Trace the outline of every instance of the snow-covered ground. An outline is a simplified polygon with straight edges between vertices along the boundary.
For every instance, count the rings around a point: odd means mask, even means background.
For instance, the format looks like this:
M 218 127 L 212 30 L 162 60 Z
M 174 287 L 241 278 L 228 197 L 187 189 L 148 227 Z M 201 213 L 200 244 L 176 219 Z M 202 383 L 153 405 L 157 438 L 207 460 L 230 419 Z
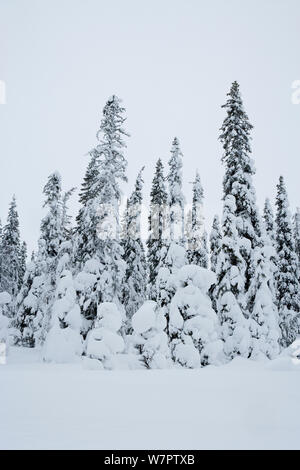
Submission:
M 294 364 L 288 356 L 266 363 L 257 363 L 237 358 L 229 364 L 221 367 L 209 366 L 199 370 L 161 370 L 113 371 L 87 370 L 81 364 L 67 365 L 46 364 L 38 362 L 36 351 L 12 348 L 9 355 L 7 365 L 0 365 L 0 449 L 7 449 L 89 449 L 212 449 L 217 448 L 300 449 L 300 365 Z

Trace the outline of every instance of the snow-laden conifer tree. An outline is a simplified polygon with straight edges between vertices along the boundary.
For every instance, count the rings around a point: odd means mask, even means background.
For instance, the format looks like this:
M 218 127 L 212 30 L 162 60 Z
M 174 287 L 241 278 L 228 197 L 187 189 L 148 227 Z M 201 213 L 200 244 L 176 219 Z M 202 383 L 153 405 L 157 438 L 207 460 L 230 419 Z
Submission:
M 167 335 L 169 328 L 169 307 L 171 299 L 175 292 L 172 283 L 172 276 L 177 273 L 180 268 L 185 265 L 187 256 L 185 245 L 185 222 L 184 211 L 185 199 L 182 190 L 182 154 L 180 148 L 178 139 L 174 138 L 171 151 L 171 157 L 169 161 L 169 172 L 168 176 L 169 188 L 169 194 L 168 198 L 169 206 L 169 218 L 167 232 L 170 238 L 167 244 L 165 242 L 165 256 L 162 256 L 158 265 L 155 290 L 156 294 L 156 300 L 159 312 L 166 318 L 166 329 Z
M 2 286 L 2 266 L 3 262 L 2 257 L 2 233 L 3 235 L 1 219 L 0 220 L 0 289 L 1 293 L 3 291 Z
M 62 221 L 62 198 L 61 177 L 58 172 L 54 172 L 49 177 L 43 191 L 45 198 L 44 206 L 47 210 L 46 216 L 42 219 L 41 226 L 41 238 L 45 241 L 44 251 L 46 257 L 45 261 L 46 271 L 41 273 L 44 277 L 44 282 L 42 296 L 41 300 L 43 304 L 44 313 L 42 322 L 42 326 L 38 336 L 39 343 L 43 343 L 50 327 L 51 309 L 54 298 L 56 283 L 56 273 L 59 256 L 60 246 L 63 240 Z
M 209 288 L 215 281 L 215 275 L 210 271 L 195 265 L 186 265 L 180 269 L 174 277 L 174 282 L 176 286 L 176 292 L 171 301 L 169 310 L 170 314 L 170 322 L 169 329 L 171 352 L 175 364 L 185 367 L 194 368 L 210 364 L 216 364 L 223 359 L 223 344 L 219 337 L 219 324 L 217 315 L 212 308 L 210 299 L 207 294 Z
M 229 359 L 233 359 L 237 355 L 241 355 L 245 357 L 249 357 L 252 351 L 251 338 L 249 326 L 249 321 L 243 314 L 241 307 L 245 308 L 246 301 L 245 296 L 245 279 L 246 263 L 240 251 L 240 245 L 241 241 L 238 234 L 235 197 L 231 195 L 227 195 L 224 201 L 223 217 L 222 224 L 223 234 L 220 255 L 218 260 L 216 269 L 217 279 L 216 286 L 214 290 L 214 299 L 216 303 L 221 326 L 221 337 L 225 343 L 224 348 L 224 352 Z
M 124 252 L 123 258 L 126 264 L 126 269 L 123 284 L 123 291 L 122 302 L 125 308 L 126 314 L 126 330 L 129 331 L 131 327 L 131 319 L 133 315 L 145 301 L 148 277 L 145 251 L 141 237 L 141 231 L 140 220 L 141 216 L 142 194 L 143 181 L 142 176 L 143 168 L 139 173 L 136 180 L 134 191 L 128 200 L 123 223 L 122 244 Z
M 295 339 L 299 331 L 300 289 L 298 278 L 298 263 L 293 236 L 292 225 L 287 193 L 283 177 L 281 176 L 277 185 L 276 208 L 276 243 L 278 260 L 277 283 L 277 297 L 279 316 L 279 321 L 282 333 L 281 344 L 284 347 L 289 346 Z
M 199 174 L 197 170 L 195 180 L 193 184 L 192 218 L 191 231 L 189 239 L 188 248 L 188 259 L 190 264 L 195 264 L 205 268 L 209 267 L 208 266 L 208 258 L 207 235 L 205 229 L 204 223 L 203 208 L 203 204 L 204 194 Z
M 37 337 L 41 329 L 43 318 L 45 314 L 45 306 L 42 299 L 46 278 L 45 273 L 47 268 L 45 260 L 46 259 L 45 244 L 44 240 L 40 239 L 38 243 L 38 248 L 39 248 L 34 260 L 27 264 L 22 287 L 17 297 L 16 307 L 17 313 L 14 324 L 16 331 L 15 343 L 32 348 L 38 344 Z
M 56 275 L 56 284 L 55 299 L 51 311 L 50 328 L 43 347 L 42 355 L 44 360 L 57 362 L 59 363 L 72 362 L 82 355 L 83 349 L 83 339 L 81 335 L 82 325 L 82 320 L 80 308 L 77 302 L 77 298 L 72 273 L 71 258 L 72 252 L 72 244 L 70 240 L 66 240 L 61 243 L 59 253 L 59 258 Z
M 150 195 L 151 199 L 150 204 L 149 227 L 149 236 L 147 241 L 148 253 L 149 281 L 149 298 L 156 301 L 156 280 L 158 272 L 167 253 L 169 238 L 168 229 L 168 213 L 167 206 L 168 198 L 165 186 L 165 180 L 163 172 L 163 165 L 160 158 L 157 162 Z
M 171 301 L 176 291 L 177 286 L 175 281 L 179 270 L 187 263 L 186 251 L 185 247 L 174 242 L 171 242 L 168 249 L 167 254 L 163 262 L 163 266 L 158 270 L 158 274 L 156 280 L 156 299 L 157 309 L 160 315 L 164 316 L 166 322 L 165 331 L 169 337 L 170 309 Z
M 27 245 L 25 241 L 24 241 L 21 246 L 20 250 L 19 261 L 19 273 L 18 277 L 19 283 L 19 290 L 21 289 L 23 282 L 26 269 L 27 251 Z
M 103 302 L 98 307 L 97 312 L 97 316 L 94 327 L 88 334 L 87 339 L 86 354 L 89 359 L 96 360 L 99 368 L 114 369 L 118 367 L 118 355 L 124 351 L 125 344 L 120 332 L 122 325 L 122 316 L 115 303 L 109 302 Z
M 121 100 L 113 94 L 104 107 L 100 128 L 97 134 L 98 144 L 92 151 L 92 162 L 88 172 L 91 176 L 88 185 L 86 178 L 81 195 L 82 207 L 79 214 L 75 249 L 75 258 L 80 270 L 76 279 L 77 287 L 80 297 L 80 306 L 85 317 L 93 321 L 96 317 L 97 305 L 102 302 L 120 302 L 122 295 L 122 283 L 126 266 L 122 259 L 123 251 L 120 240 L 119 206 L 121 195 L 120 182 L 126 181 L 125 171 L 127 164 L 124 154 L 125 143 L 123 137 L 128 135 L 123 128 L 125 120 L 124 114 L 125 110 L 121 105 Z
M 276 302 L 275 276 L 276 272 L 276 253 L 271 239 L 263 228 L 262 233 L 261 244 L 255 248 L 252 254 L 255 270 L 247 295 L 253 297 L 253 307 L 250 319 L 250 328 L 252 339 L 252 347 L 251 358 L 266 357 L 273 359 L 279 354 L 279 345 L 280 333 L 278 313 Z
M 65 241 L 71 239 L 73 234 L 72 222 L 72 218 L 69 214 L 68 209 L 69 211 L 68 202 L 69 200 L 73 194 L 76 188 L 71 188 L 71 189 L 63 193 L 61 207 L 62 205 L 61 214 L 61 222 L 62 240 Z
M 48 211 L 42 220 L 40 231 L 40 237 L 38 243 L 38 251 L 34 261 L 29 264 L 25 273 L 23 285 L 17 300 L 17 316 L 15 325 L 19 332 L 18 342 L 30 347 L 43 343 L 50 328 L 51 310 L 54 298 L 56 283 L 56 272 L 60 247 L 62 240 L 62 229 L 61 178 L 58 172 L 54 172 L 49 177 L 43 191 L 45 198 L 44 206 Z
M 20 243 L 19 220 L 17 209 L 15 196 L 14 195 L 12 201 L 9 207 L 7 222 L 3 229 L 1 244 L 2 266 L 1 285 L 1 289 L 8 292 L 13 298 L 12 304 L 14 304 L 14 300 L 18 293 L 19 289 L 20 261 Z
M 184 243 L 184 210 L 185 200 L 182 189 L 182 157 L 183 155 L 181 151 L 179 141 L 177 137 L 175 137 L 172 143 L 171 153 L 171 157 L 169 161 L 169 172 L 167 177 L 169 184 L 169 193 L 168 200 L 169 204 L 170 230 L 170 238 L 171 242 L 176 242 L 182 244 Z
M 276 231 L 273 210 L 269 199 L 267 197 L 264 204 L 263 217 L 264 227 L 267 235 L 271 241 L 272 244 L 275 248 L 276 238 Z
M 171 361 L 168 337 L 165 331 L 166 327 L 166 319 L 163 313 L 160 309 L 157 309 L 157 304 L 153 301 L 146 301 L 132 317 L 132 321 L 133 333 L 131 337 L 131 342 L 133 346 L 139 353 L 146 368 L 155 369 L 162 369 L 170 367 Z
M 187 252 L 188 252 L 190 239 L 191 238 L 192 224 L 192 211 L 193 210 L 189 209 L 186 215 L 185 222 L 185 244 Z
M 224 200 L 229 195 L 234 196 L 235 200 L 235 210 L 234 215 L 236 219 L 236 226 L 239 248 L 240 253 L 245 262 L 245 269 L 242 274 L 244 278 L 242 282 L 244 290 L 247 291 L 251 282 L 254 271 L 252 256 L 252 250 L 259 244 L 260 236 L 260 222 L 256 205 L 256 200 L 255 191 L 253 186 L 252 177 L 255 172 L 252 160 L 250 156 L 251 152 L 250 141 L 250 133 L 252 126 L 244 109 L 242 100 L 237 82 L 233 82 L 229 93 L 227 102 L 223 107 L 227 110 L 227 115 L 222 125 L 220 139 L 223 145 L 224 152 L 222 160 L 225 166 L 225 175 L 223 181 Z M 247 317 L 247 311 L 252 309 L 252 304 L 247 305 L 243 304 L 241 296 L 239 300 L 240 308 Z
M 298 272 L 297 276 L 300 283 L 300 209 L 298 206 L 295 213 L 293 217 L 293 232 L 295 248 L 295 252 L 297 257 L 298 263 Z
M 222 245 L 222 233 L 219 218 L 216 214 L 213 220 L 212 229 L 210 235 L 210 268 L 213 272 L 217 272 L 217 266 L 221 251 Z M 209 293 L 212 301 L 213 308 L 216 312 L 218 311 L 217 307 L 216 290 L 217 289 L 216 284 L 213 284 L 210 289 Z
M 95 148 L 89 152 L 90 160 L 84 177 L 79 196 L 79 201 L 83 206 L 97 195 L 99 175 L 99 161 L 100 155 L 98 150 Z
M 216 269 L 221 249 L 222 239 L 222 235 L 219 218 L 216 214 L 213 220 L 212 229 L 210 235 L 210 267 L 213 272 L 216 272 Z

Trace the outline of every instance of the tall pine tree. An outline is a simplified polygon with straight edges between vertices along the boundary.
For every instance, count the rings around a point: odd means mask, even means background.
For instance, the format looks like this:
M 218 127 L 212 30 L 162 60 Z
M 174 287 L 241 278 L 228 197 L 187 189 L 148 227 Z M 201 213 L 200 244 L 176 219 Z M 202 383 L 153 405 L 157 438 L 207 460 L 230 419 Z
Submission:
M 208 268 L 208 258 L 207 235 L 205 229 L 204 223 L 203 208 L 203 202 L 204 194 L 200 178 L 198 171 L 197 170 L 195 180 L 193 184 L 192 218 L 191 233 L 189 238 L 188 249 L 188 259 L 190 264 L 195 264 L 201 267 Z
M 264 206 L 263 214 L 263 218 L 265 230 L 267 235 L 271 241 L 273 246 L 275 246 L 276 233 L 275 226 L 274 216 L 272 207 L 269 199 L 267 198 L 266 198 Z
M 299 331 L 299 322 L 300 300 L 299 294 L 300 288 L 298 278 L 298 263 L 293 236 L 292 225 L 287 193 L 283 177 L 281 176 L 277 187 L 276 206 L 277 210 L 276 215 L 276 239 L 278 260 L 277 283 L 277 298 L 279 314 L 279 320 L 282 334 L 281 343 L 283 347 L 289 346 L 295 339 Z
M 293 233 L 295 245 L 295 250 L 298 260 L 298 280 L 300 283 L 300 209 L 298 206 L 293 217 Z
M 248 358 L 252 351 L 250 328 L 248 319 L 254 306 L 254 296 L 245 296 L 255 277 L 256 261 L 253 255 L 255 248 L 261 244 L 261 226 L 256 204 L 256 198 L 252 180 L 252 176 L 255 172 L 251 157 L 250 136 L 252 126 L 244 109 L 238 83 L 234 81 L 229 92 L 227 101 L 223 107 L 228 112 L 222 126 L 220 138 L 224 150 L 222 161 L 225 166 L 225 175 L 223 181 L 223 197 L 224 201 L 223 220 L 223 234 L 220 261 L 217 266 L 217 287 L 215 291 L 224 338 L 226 342 L 226 352 L 229 357 L 233 357 L 237 354 L 241 354 Z
M 136 180 L 134 191 L 128 200 L 123 224 L 122 243 L 124 254 L 123 258 L 126 264 L 126 269 L 123 284 L 123 295 L 122 299 L 126 314 L 126 330 L 130 332 L 131 326 L 131 319 L 146 299 L 147 279 L 147 267 L 144 247 L 141 237 L 141 231 L 140 220 L 141 216 L 142 194 L 143 180 L 142 176 L 143 168 L 139 173 Z
M 224 202 L 222 226 L 223 234 L 219 259 L 217 266 L 217 282 L 214 291 L 214 302 L 217 306 L 221 327 L 221 336 L 224 342 L 224 351 L 227 357 L 231 359 L 238 355 L 248 358 L 251 353 L 251 337 L 249 323 L 243 314 L 241 307 L 244 307 L 245 279 L 246 264 L 241 254 L 237 223 L 235 197 L 231 195 L 227 195 Z
M 121 104 L 121 100 L 114 94 L 107 102 L 103 110 L 103 116 L 97 136 L 98 144 L 91 152 L 92 158 L 82 187 L 81 196 L 82 207 L 78 221 L 75 249 L 75 258 L 80 270 L 77 278 L 81 309 L 85 317 L 93 321 L 96 317 L 98 304 L 105 301 L 118 303 L 121 299 L 122 293 L 122 282 L 125 270 L 125 264 L 122 259 L 123 251 L 120 240 L 119 206 L 121 197 L 120 182 L 126 181 L 125 173 L 127 164 L 124 154 L 125 143 L 123 138 L 128 135 L 123 127 L 125 120 L 124 114 L 125 110 Z
M 175 137 L 172 144 L 171 153 L 171 157 L 169 161 L 169 173 L 167 178 L 169 183 L 169 196 L 170 218 L 170 240 L 183 244 L 184 240 L 184 211 L 185 199 L 182 190 L 182 157 L 183 155 L 181 151 L 179 141 L 177 137 Z
M 19 262 L 19 274 L 18 278 L 19 284 L 19 290 L 21 289 L 23 282 L 26 269 L 27 251 L 27 245 L 25 241 L 23 241 L 23 242 L 20 249 Z
M 156 280 L 159 268 L 167 253 L 168 239 L 168 214 L 167 207 L 168 197 L 165 186 L 165 180 L 163 172 L 163 165 L 160 158 L 157 162 L 150 195 L 151 199 L 150 204 L 149 227 L 149 236 L 147 241 L 148 253 L 149 279 L 149 298 L 156 301 Z
M 234 82 L 228 94 L 228 99 L 223 108 L 227 110 L 227 115 L 222 125 L 220 139 L 223 145 L 224 152 L 222 160 L 225 166 L 225 173 L 223 184 L 224 202 L 228 196 L 234 197 L 234 204 L 230 206 L 235 208 L 231 216 L 234 220 L 236 239 L 234 243 L 239 252 L 240 263 L 243 269 L 239 269 L 240 282 L 239 280 L 240 289 L 236 293 L 229 284 L 228 289 L 233 292 L 243 315 L 247 318 L 253 307 L 253 299 L 245 296 L 253 279 L 255 271 L 255 261 L 252 256 L 254 250 L 260 243 L 261 230 L 260 221 L 256 205 L 256 198 L 252 178 L 255 171 L 251 157 L 250 133 L 252 126 L 244 109 L 238 83 Z M 230 244 L 230 240 L 226 241 L 225 247 Z M 218 272 L 220 279 L 223 273 Z M 224 234 L 227 227 L 223 227 Z M 227 216 L 222 218 L 226 220 Z
M 48 210 L 41 222 L 40 235 L 38 243 L 38 251 L 33 261 L 29 264 L 25 273 L 24 280 L 20 293 L 17 300 L 17 317 L 15 323 L 16 328 L 19 329 L 18 342 L 26 346 L 32 347 L 38 345 L 43 344 L 50 328 L 51 310 L 54 299 L 56 283 L 56 271 L 59 258 L 59 253 L 62 240 L 62 209 L 61 186 L 61 178 L 58 172 L 55 172 L 49 176 L 43 191 L 45 198 L 44 207 Z
M 250 284 L 254 272 L 254 268 L 251 257 L 252 250 L 259 244 L 260 232 L 260 222 L 256 205 L 256 197 L 252 179 L 255 172 L 253 162 L 250 156 L 251 152 L 250 141 L 250 132 L 253 127 L 250 123 L 247 115 L 245 111 L 237 82 L 233 82 L 229 93 L 227 103 L 222 107 L 227 111 L 227 115 L 222 125 L 220 139 L 223 145 L 224 152 L 222 160 L 225 166 L 225 176 L 223 182 L 224 200 L 227 195 L 231 195 L 235 197 L 237 225 L 238 236 L 240 240 L 240 251 L 242 256 L 245 261 L 245 276 L 244 283 L 246 292 Z
M 2 266 L 3 262 L 2 249 L 2 237 L 3 233 L 1 219 L 0 220 L 0 292 L 2 292 L 3 291 L 2 286 Z
M 14 195 L 9 208 L 7 223 L 4 227 L 3 231 L 1 247 L 2 265 L 1 287 L 3 291 L 7 291 L 14 299 L 18 293 L 19 289 L 20 263 L 20 242 L 19 219 L 17 209 L 15 196 Z
M 210 262 L 210 267 L 213 272 L 216 272 L 217 268 L 217 265 L 221 249 L 222 238 L 222 234 L 218 215 L 215 215 L 213 220 L 212 229 L 210 235 L 210 255 L 211 253 Z

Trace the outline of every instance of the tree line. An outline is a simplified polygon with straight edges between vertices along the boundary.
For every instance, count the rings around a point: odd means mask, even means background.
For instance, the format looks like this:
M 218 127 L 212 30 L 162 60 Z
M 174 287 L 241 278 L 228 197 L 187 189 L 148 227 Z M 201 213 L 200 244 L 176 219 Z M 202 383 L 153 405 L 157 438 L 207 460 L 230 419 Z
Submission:
M 173 139 L 167 173 L 160 158 L 156 164 L 150 195 L 148 237 L 145 245 L 141 235 L 141 209 L 143 201 L 144 167 L 140 171 L 122 217 L 120 213 L 121 184 L 126 181 L 126 140 L 129 136 L 125 128 L 125 110 L 120 99 L 114 95 L 105 104 L 95 147 L 89 153 L 89 161 L 79 195 L 80 208 L 74 225 L 67 206 L 75 188 L 63 192 L 61 177 L 58 172 L 51 173 L 43 190 L 46 213 L 41 222 L 37 249 L 26 264 L 26 243 L 21 241 L 15 196 L 10 204 L 7 222 L 0 234 L 0 291 L 10 294 L 10 301 L 0 306 L 3 315 L 9 319 L 9 334 L 15 344 L 30 347 L 42 347 L 44 360 L 68 361 L 81 356 L 96 360 L 104 367 L 116 368 L 121 355 L 130 357 L 148 368 L 174 366 L 193 367 L 222 363 L 237 356 L 272 359 L 295 340 L 300 331 L 300 211 L 290 215 L 287 191 L 283 177 L 279 178 L 274 214 L 270 200 L 266 199 L 262 212 L 258 209 L 253 181 L 254 165 L 251 156 L 251 124 L 244 108 L 238 82 L 233 82 L 224 105 L 225 117 L 220 132 L 220 141 L 223 147 L 222 162 L 225 172 L 223 180 L 223 213 L 214 217 L 209 237 L 203 215 L 204 193 L 199 172 L 194 175 L 192 209 L 186 214 L 182 180 L 183 156 L 178 138 Z

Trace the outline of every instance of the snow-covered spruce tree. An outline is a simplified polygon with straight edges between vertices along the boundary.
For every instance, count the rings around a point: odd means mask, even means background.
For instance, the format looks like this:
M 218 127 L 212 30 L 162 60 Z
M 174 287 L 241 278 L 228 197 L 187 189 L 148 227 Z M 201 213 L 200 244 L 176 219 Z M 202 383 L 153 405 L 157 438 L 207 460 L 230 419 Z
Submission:
M 271 241 L 272 244 L 275 248 L 276 240 L 276 231 L 273 210 L 269 199 L 267 197 L 264 204 L 263 217 L 264 227 L 267 235 Z
M 15 342 L 20 345 L 32 348 L 38 344 L 37 336 L 40 331 L 45 311 L 42 298 L 46 281 L 46 277 L 45 273 L 47 268 L 45 260 L 46 260 L 45 243 L 43 239 L 40 239 L 38 243 L 39 248 L 34 260 L 27 264 L 26 270 L 22 286 L 17 298 L 16 307 L 17 313 L 14 325 L 16 331 L 15 334 Z
M 132 317 L 132 321 L 133 333 L 131 337 L 131 343 L 140 356 L 145 367 L 151 369 L 160 369 L 167 368 L 171 365 L 171 361 L 168 337 L 165 331 L 166 325 L 166 319 L 162 312 L 157 308 L 157 304 L 153 301 L 146 301 Z
M 47 272 L 41 274 L 45 274 L 45 280 L 42 298 L 44 303 L 45 313 L 43 317 L 42 326 L 38 340 L 43 343 L 50 327 L 51 309 L 54 298 L 56 283 L 56 275 L 57 265 L 59 257 L 60 246 L 63 239 L 62 224 L 62 198 L 61 177 L 58 172 L 55 172 L 50 175 L 43 191 L 45 198 L 44 206 L 48 211 L 46 215 L 42 220 L 41 225 L 41 237 L 45 243 L 45 252 L 46 256 L 45 263 L 47 268 Z
M 76 188 L 71 188 L 71 189 L 65 192 L 62 197 L 62 208 L 61 213 L 62 211 L 61 220 L 62 240 L 68 240 L 72 238 L 73 232 L 71 220 L 73 218 L 69 215 L 68 208 L 68 202 L 69 200 L 73 194 Z
M 224 351 L 228 359 L 232 359 L 238 355 L 248 358 L 252 352 L 251 343 L 251 336 L 249 326 L 249 321 L 243 314 L 241 307 L 245 307 L 245 279 L 246 263 L 240 251 L 240 240 L 238 234 L 235 197 L 231 195 L 227 195 L 224 201 L 223 216 L 222 224 L 223 234 L 220 253 L 216 268 L 217 280 L 214 292 L 214 298 L 217 306 L 221 327 L 221 337 L 224 342 Z
M 222 159 L 225 166 L 225 175 L 223 181 L 223 197 L 224 203 L 222 228 L 223 234 L 220 256 L 216 271 L 217 275 L 217 286 L 214 292 L 222 328 L 222 336 L 225 342 L 225 353 L 230 358 L 240 355 L 250 357 L 252 350 L 252 344 L 249 318 L 254 307 L 255 299 L 254 290 L 251 295 L 246 295 L 255 277 L 256 262 L 253 251 L 261 244 L 261 223 L 256 205 L 256 198 L 252 178 L 255 171 L 251 157 L 250 134 L 252 127 L 244 110 L 238 83 L 234 82 L 228 94 L 228 100 L 223 107 L 227 110 L 227 115 L 222 125 L 220 138 L 224 151 Z
M 50 327 L 51 310 L 54 299 L 56 283 L 56 272 L 60 247 L 62 240 L 62 229 L 61 178 L 58 172 L 54 172 L 49 177 L 43 191 L 45 198 L 44 207 L 48 210 L 41 223 L 40 236 L 38 243 L 38 251 L 33 262 L 30 262 L 25 273 L 23 285 L 17 299 L 17 314 L 15 326 L 19 331 L 18 342 L 26 346 L 32 347 L 43 344 Z
M 207 294 L 209 288 L 215 281 L 215 274 L 199 266 L 193 265 L 186 265 L 180 269 L 174 277 L 174 282 L 176 286 L 176 292 L 171 301 L 170 306 L 170 320 L 169 329 L 171 353 L 175 364 L 185 367 L 194 368 L 211 364 L 216 364 L 223 359 L 223 344 L 219 337 L 219 324 L 217 315 L 212 308 L 210 299 Z
M 163 165 L 160 158 L 157 162 L 150 195 L 151 199 L 150 204 L 149 227 L 149 236 L 147 241 L 148 255 L 149 279 L 149 298 L 152 300 L 156 300 L 156 280 L 158 271 L 162 264 L 162 260 L 166 257 L 168 246 L 168 213 L 167 206 L 168 198 L 165 186 L 165 180 L 163 172 Z
M 92 360 L 97 363 L 99 368 L 112 369 L 118 368 L 118 355 L 124 351 L 125 344 L 120 332 L 122 324 L 122 316 L 115 303 L 109 302 L 103 302 L 98 307 L 97 312 L 97 316 L 94 327 L 88 334 L 87 339 L 87 345 L 86 352 L 87 360 Z
M 50 329 L 48 333 L 43 347 L 42 356 L 45 361 L 52 361 L 60 363 L 68 362 L 72 362 L 82 355 L 83 351 L 83 340 L 81 335 L 82 323 L 82 318 L 76 295 L 72 273 L 72 267 L 71 263 L 72 257 L 72 245 L 71 240 L 66 240 L 61 243 L 59 253 L 59 258 L 56 275 L 56 283 L 55 300 L 51 310 Z
M 279 346 L 280 332 L 278 314 L 276 302 L 275 273 L 276 275 L 276 253 L 271 239 L 264 229 L 263 231 L 260 245 L 253 249 L 253 260 L 255 267 L 255 271 L 247 295 L 251 296 L 254 300 L 250 321 L 250 328 L 252 339 L 252 348 L 251 357 L 254 358 L 267 356 L 269 359 L 273 359 L 279 354 Z
M 295 248 L 295 252 L 297 256 L 298 262 L 298 280 L 300 283 L 300 209 L 298 206 L 295 213 L 293 217 L 293 232 Z
M 84 177 L 79 196 L 79 201 L 84 207 L 87 202 L 94 198 L 97 194 L 97 185 L 99 178 L 99 161 L 100 155 L 96 147 L 89 152 L 90 160 Z
M 185 221 L 185 244 L 187 252 L 188 252 L 192 229 L 192 211 L 193 210 L 189 209 L 186 216 Z
M 123 284 L 123 289 L 122 302 L 125 308 L 126 316 L 126 329 L 128 333 L 131 328 L 131 319 L 133 315 L 140 307 L 144 302 L 146 298 L 147 280 L 148 275 L 145 251 L 141 237 L 141 229 L 140 225 L 143 181 L 142 176 L 143 168 L 139 173 L 136 180 L 134 191 L 128 200 L 123 223 L 122 244 L 124 252 L 123 258 L 126 264 L 126 269 Z
M 3 291 L 2 286 L 2 266 L 3 262 L 2 257 L 2 237 L 3 233 L 1 219 L 0 220 L 0 292 L 2 292 Z
M 75 247 L 75 258 L 79 271 L 76 280 L 82 314 L 89 320 L 95 321 L 97 313 L 97 305 L 102 302 L 120 302 L 122 295 L 122 283 L 126 266 L 122 259 L 123 251 L 120 240 L 119 206 L 121 195 L 119 183 L 126 180 L 125 172 L 127 164 L 124 154 L 125 143 L 123 138 L 128 135 L 123 128 L 125 120 L 124 114 L 125 110 L 121 105 L 121 100 L 113 94 L 104 107 L 102 120 L 97 136 L 99 143 L 92 151 L 92 163 L 88 173 L 91 175 L 88 185 L 85 179 L 81 194 L 82 207 L 79 213 Z M 93 172 L 92 166 L 96 166 Z
M 210 235 L 210 268 L 213 272 L 217 272 L 217 265 L 219 258 L 221 250 L 222 244 L 222 233 L 219 218 L 216 214 L 213 220 L 212 229 Z M 217 306 L 215 288 L 216 290 L 216 286 L 214 283 L 210 288 L 209 292 L 212 303 L 213 308 L 216 312 L 218 311 Z
M 279 321 L 282 334 L 281 343 L 283 347 L 289 346 L 295 339 L 299 331 L 300 289 L 298 278 L 298 262 L 293 237 L 292 225 L 287 193 L 283 177 L 281 176 L 277 185 L 276 208 L 276 238 L 278 262 L 277 281 L 277 297 L 279 316 Z
M 213 272 L 216 272 L 217 265 L 219 256 L 220 255 L 222 240 L 222 235 L 219 218 L 216 214 L 213 220 L 212 229 L 210 235 L 210 267 Z
M 156 279 L 156 302 L 158 314 L 163 316 L 165 320 L 165 331 L 168 336 L 170 335 L 169 327 L 170 319 L 170 307 L 171 301 L 176 291 L 177 286 L 175 281 L 177 273 L 186 263 L 186 251 L 185 247 L 174 242 L 171 242 L 167 251 L 167 253 L 159 270 Z
M 26 269 L 27 251 L 27 245 L 25 241 L 24 241 L 21 246 L 20 250 L 19 261 L 19 273 L 18 277 L 19 285 L 19 290 L 20 290 L 23 284 L 24 277 Z
M 234 196 L 235 200 L 235 211 L 237 236 L 239 240 L 239 247 L 240 253 L 245 262 L 245 270 L 243 273 L 244 278 L 243 282 L 244 290 L 247 291 L 254 275 L 254 267 L 251 255 L 253 249 L 260 243 L 260 221 L 256 204 L 256 198 L 255 191 L 253 186 L 252 177 L 255 172 L 252 160 L 250 156 L 251 152 L 250 141 L 250 132 L 253 126 L 249 122 L 248 117 L 244 109 L 242 100 L 237 82 L 233 82 L 229 93 L 227 102 L 223 107 L 227 110 L 227 115 L 222 125 L 220 139 L 223 145 L 224 152 L 222 160 L 225 166 L 225 175 L 223 181 L 224 200 L 229 195 Z M 244 315 L 248 317 L 248 312 L 253 308 L 252 299 L 249 299 L 249 305 L 244 305 L 242 301 L 243 294 L 238 300 Z
M 171 157 L 169 161 L 169 172 L 167 177 L 169 184 L 169 196 L 168 200 L 169 204 L 170 230 L 170 238 L 171 242 L 176 242 L 182 244 L 184 243 L 184 211 L 185 199 L 182 190 L 182 157 L 183 155 L 181 151 L 179 141 L 177 137 L 175 137 L 172 143 L 171 153 Z
M 188 259 L 190 264 L 195 264 L 205 268 L 209 267 L 208 266 L 208 257 L 207 236 L 204 225 L 203 206 L 203 202 L 204 194 L 199 174 L 197 170 L 195 180 L 193 184 L 192 218 L 192 224 L 190 237 L 188 245 L 189 246 L 188 253 Z
M 3 229 L 1 244 L 2 265 L 1 288 L 2 290 L 8 292 L 13 298 L 11 306 L 13 306 L 15 297 L 17 296 L 19 288 L 20 260 L 20 243 L 19 220 L 17 209 L 15 196 L 14 195 L 12 201 L 9 207 L 7 222 Z
M 100 154 L 95 147 L 89 152 L 90 160 L 84 177 L 79 196 L 79 201 L 81 205 L 79 212 L 76 218 L 77 224 L 74 251 L 74 264 L 80 269 L 86 260 L 91 258 L 94 254 L 98 240 L 96 227 L 98 222 L 98 217 L 95 199 L 97 198 L 99 189 L 99 174 Z
M 171 299 L 175 293 L 174 287 L 172 281 L 172 275 L 176 274 L 180 268 L 186 264 L 185 231 L 185 224 L 184 209 L 185 199 L 182 190 L 182 154 L 180 148 L 178 139 L 175 138 L 172 145 L 171 153 L 171 157 L 169 161 L 169 172 L 168 176 L 169 188 L 169 194 L 168 198 L 169 206 L 169 225 L 168 229 L 170 237 L 169 243 L 165 245 L 165 256 L 162 256 L 158 266 L 155 289 L 156 295 L 157 308 L 160 315 L 164 316 L 166 323 L 165 331 L 169 335 L 169 308 Z

